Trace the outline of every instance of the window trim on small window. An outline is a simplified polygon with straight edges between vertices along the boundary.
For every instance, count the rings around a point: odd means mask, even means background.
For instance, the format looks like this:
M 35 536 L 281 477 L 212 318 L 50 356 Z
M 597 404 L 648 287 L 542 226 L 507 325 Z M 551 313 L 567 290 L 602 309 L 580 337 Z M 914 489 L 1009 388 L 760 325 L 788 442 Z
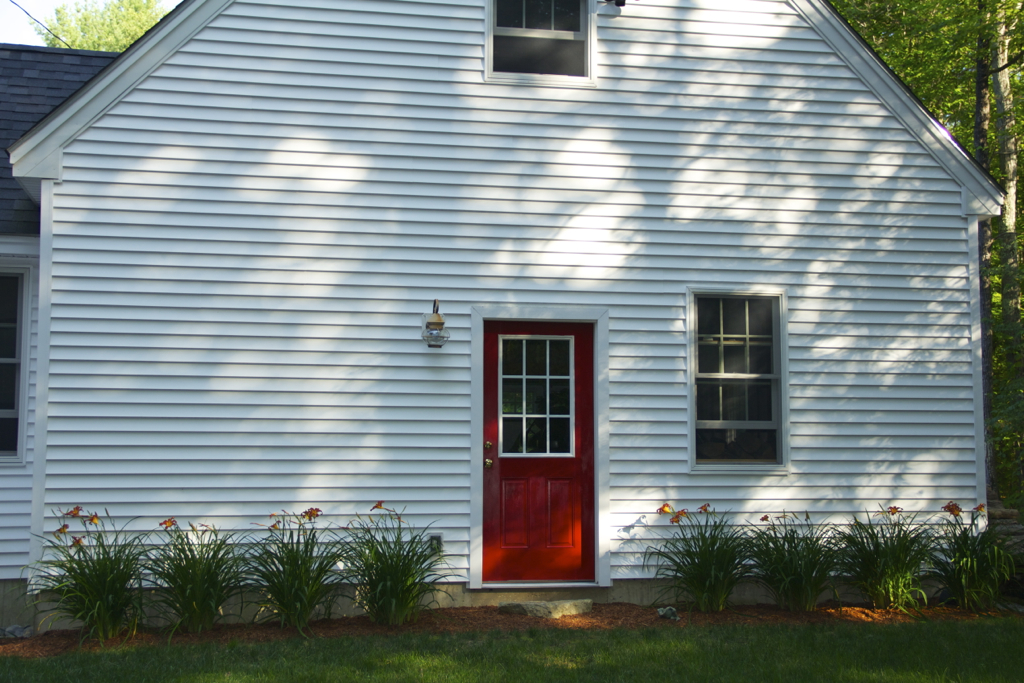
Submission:
M 17 420 L 18 430 L 15 452 L 0 452 L 0 466 L 23 465 L 26 461 L 26 454 L 28 415 L 28 409 L 31 339 L 29 327 L 31 299 L 31 284 L 32 268 L 7 267 L 0 263 L 0 276 L 18 278 L 18 312 L 16 338 L 17 343 L 16 360 L 18 366 L 17 381 L 15 388 L 15 408 L 4 413 L 13 413 Z
M 596 24 L 597 0 L 582 0 L 583 8 L 581 15 L 582 29 L 579 33 L 583 35 L 585 46 L 586 76 L 576 76 L 493 71 L 493 39 L 496 34 L 508 34 L 514 30 L 500 29 L 496 26 L 496 0 L 486 0 L 486 13 L 484 69 L 484 80 L 488 82 L 545 86 L 555 86 L 596 87 Z M 525 36 L 537 36 L 548 33 L 544 31 L 523 29 L 514 31 Z
M 755 286 L 725 287 L 702 286 L 687 289 L 687 378 L 688 404 L 688 471 L 693 474 L 712 473 L 744 473 L 778 475 L 789 474 L 789 453 L 790 429 L 789 424 L 788 311 L 788 298 L 785 290 Z M 697 300 L 701 297 L 730 298 L 740 299 L 754 297 L 774 299 L 773 314 L 774 326 L 773 361 L 777 366 L 777 371 L 770 374 L 775 376 L 773 420 L 777 430 L 777 460 L 773 462 L 730 461 L 724 460 L 698 463 L 696 457 L 698 424 L 697 415 L 698 343 L 697 316 Z

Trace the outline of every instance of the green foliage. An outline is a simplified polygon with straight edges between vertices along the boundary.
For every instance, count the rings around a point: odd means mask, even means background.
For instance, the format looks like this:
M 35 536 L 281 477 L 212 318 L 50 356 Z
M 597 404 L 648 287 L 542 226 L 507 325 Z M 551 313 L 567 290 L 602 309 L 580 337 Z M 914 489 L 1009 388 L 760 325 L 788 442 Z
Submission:
M 864 523 L 855 518 L 850 526 L 838 531 L 838 540 L 841 545 L 839 568 L 851 584 L 864 592 L 876 608 L 893 607 L 899 609 L 915 608 L 927 598 L 920 584 L 923 567 L 931 558 L 933 543 L 931 532 L 926 526 L 916 523 L 915 517 L 904 515 L 901 508 L 889 506 Z
M 999 598 L 1001 585 L 1013 576 L 1016 567 L 1011 555 L 1005 548 L 1002 539 L 992 526 L 980 527 L 980 521 L 984 514 L 984 505 L 971 511 L 970 521 L 965 523 L 960 506 L 951 501 L 943 509 L 950 515 L 943 520 L 932 554 L 932 568 L 927 574 L 949 592 L 961 608 L 976 610 L 993 608 Z
M 160 610 L 173 625 L 173 630 L 180 628 L 187 632 L 199 632 L 212 626 L 220 615 L 224 604 L 229 600 L 240 595 L 243 589 L 245 574 L 244 556 L 237 552 L 232 535 L 221 535 L 214 527 L 190 525 L 190 530 L 182 530 L 171 517 L 160 524 L 168 531 L 169 537 L 166 542 L 155 547 L 146 563 L 146 568 L 156 586 L 153 599 Z
M 355 601 L 376 624 L 399 625 L 417 618 L 425 599 L 431 597 L 436 589 L 435 585 L 442 576 L 438 569 L 444 562 L 443 557 L 429 540 L 427 528 L 415 530 L 408 526 L 396 511 L 384 507 L 382 501 L 372 508 L 383 510 L 382 514 L 365 518 L 359 517 L 349 526 L 349 537 L 344 547 L 344 564 L 348 579 L 357 585 Z
M 311 508 L 300 514 L 288 513 L 273 516 L 276 521 L 267 528 L 267 533 L 250 546 L 247 560 L 249 585 L 261 593 L 260 608 L 270 618 L 278 618 L 282 626 L 289 625 L 302 631 L 306 629 L 312 616 L 318 612 L 327 619 L 340 595 L 342 575 L 338 570 L 342 555 L 342 541 L 334 531 L 317 529 L 315 519 L 321 515 L 319 508 Z
M 52 16 L 43 20 L 52 33 L 34 24 L 34 29 L 48 47 L 71 47 L 76 49 L 119 52 L 125 50 L 163 17 L 168 11 L 162 5 L 161 0 L 109 0 L 101 6 L 97 0 L 80 0 L 73 5 L 65 4 L 57 7 Z M 59 40 L 53 34 L 64 40 Z
M 648 547 L 644 557 L 644 566 L 655 566 L 657 578 L 669 579 L 671 583 L 662 595 L 670 596 L 673 602 L 692 602 L 699 611 L 706 612 L 721 611 L 727 606 L 729 597 L 735 587 L 749 573 L 747 540 L 741 527 L 730 525 L 727 520 L 719 516 L 705 504 L 694 514 L 685 510 L 675 511 L 666 502 L 658 512 L 674 514 L 669 522 L 678 525 L 677 530 L 659 544 Z
M 767 525 L 754 528 L 749 541 L 749 553 L 754 565 L 750 575 L 769 592 L 780 607 L 793 611 L 813 611 L 821 594 L 830 588 L 834 591 L 832 577 L 838 562 L 838 550 L 833 540 L 830 525 L 812 524 L 806 514 L 803 524 L 790 514 L 783 514 L 773 518 L 766 515 L 760 519 Z
M 84 625 L 84 635 L 96 637 L 101 642 L 117 636 L 126 630 L 133 634 L 142 614 L 141 574 L 146 547 L 146 536 L 127 532 L 124 527 L 118 529 L 95 513 L 85 513 L 79 505 L 61 514 L 66 522 L 52 534 L 53 539 L 45 538 L 44 558 L 33 565 L 36 572 L 32 580 L 33 586 L 45 592 L 37 604 L 49 604 L 48 592 L 56 597 L 56 605 L 52 608 L 53 618 L 64 617 L 79 621 Z M 82 537 L 69 534 L 71 520 L 77 520 L 82 526 Z

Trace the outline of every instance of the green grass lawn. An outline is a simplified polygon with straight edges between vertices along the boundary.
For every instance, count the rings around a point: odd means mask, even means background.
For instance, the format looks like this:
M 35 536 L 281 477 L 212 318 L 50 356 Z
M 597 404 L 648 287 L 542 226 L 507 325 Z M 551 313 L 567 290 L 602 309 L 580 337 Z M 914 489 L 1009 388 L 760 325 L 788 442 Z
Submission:
M 1020 683 L 1024 678 L 1024 619 L 984 619 L 972 622 L 925 622 L 896 625 L 844 624 L 793 627 L 729 626 L 699 628 L 597 631 L 538 630 L 509 634 L 497 632 L 438 636 L 417 634 L 320 640 L 300 639 L 256 645 L 145 647 L 74 654 L 43 660 L 0 659 L 0 681 L 61 683 L 176 682 L 202 683 L 359 681 L 376 682 L 411 681 L 540 683 L 547 681 L 621 681 L 625 683 L 688 683 L 696 681 L 779 682 L 830 681 L 873 683 L 884 681 L 963 681 Z

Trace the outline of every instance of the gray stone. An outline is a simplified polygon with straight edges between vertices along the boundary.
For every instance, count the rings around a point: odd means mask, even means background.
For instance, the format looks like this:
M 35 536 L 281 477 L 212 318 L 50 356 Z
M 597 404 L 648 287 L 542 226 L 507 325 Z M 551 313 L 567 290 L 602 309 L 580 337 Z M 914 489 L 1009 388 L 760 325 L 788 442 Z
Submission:
M 0 629 L 0 637 L 26 638 L 32 635 L 32 628 L 18 625 L 13 625 L 4 629 Z
M 563 616 L 589 613 L 592 609 L 593 600 L 589 599 L 580 599 L 576 600 L 544 601 L 512 602 L 499 602 L 499 612 L 510 614 L 521 614 L 534 617 L 552 619 L 557 619 Z

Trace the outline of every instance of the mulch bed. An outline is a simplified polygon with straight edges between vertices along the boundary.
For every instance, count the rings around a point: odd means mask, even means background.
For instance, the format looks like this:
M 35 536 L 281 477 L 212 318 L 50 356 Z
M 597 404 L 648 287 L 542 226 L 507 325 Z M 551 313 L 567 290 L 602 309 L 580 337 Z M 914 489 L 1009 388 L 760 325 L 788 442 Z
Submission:
M 820 624 L 851 622 L 883 624 L 912 622 L 916 619 L 971 621 L 987 616 L 948 607 L 930 607 L 922 609 L 919 617 L 896 611 L 872 609 L 864 606 L 826 605 L 811 613 L 794 613 L 781 610 L 773 605 L 742 605 L 723 612 L 710 614 L 680 612 L 681 620 L 677 622 L 659 617 L 654 608 L 625 603 L 594 604 L 592 613 L 551 620 L 519 615 L 501 614 L 494 606 L 438 609 L 423 613 L 418 622 L 392 628 L 378 626 L 365 617 L 345 617 L 314 622 L 310 629 L 312 637 L 332 638 L 403 633 L 442 633 L 512 631 L 535 629 L 562 629 L 579 630 L 663 628 L 697 628 L 725 624 L 759 625 Z M 53 630 L 25 639 L 0 639 L 0 656 L 16 656 L 28 658 L 50 657 L 78 650 L 95 651 L 102 647 L 93 639 L 80 641 L 81 633 L 76 630 Z M 199 634 L 178 634 L 171 639 L 172 646 L 205 643 L 225 644 L 229 642 L 254 643 L 282 640 L 297 637 L 297 630 L 270 623 L 257 624 L 224 624 Z M 142 631 L 122 643 L 107 642 L 106 647 L 164 646 L 168 644 L 167 635 L 154 631 Z

